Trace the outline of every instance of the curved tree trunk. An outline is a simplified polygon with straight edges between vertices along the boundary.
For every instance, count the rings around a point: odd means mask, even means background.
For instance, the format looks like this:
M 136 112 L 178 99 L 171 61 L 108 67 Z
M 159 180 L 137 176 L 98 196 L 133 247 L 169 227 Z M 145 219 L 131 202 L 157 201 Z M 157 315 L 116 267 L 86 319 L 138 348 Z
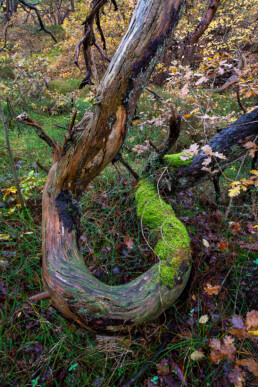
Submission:
M 80 216 L 80 197 L 89 183 L 114 157 L 122 145 L 133 117 L 138 99 L 156 64 L 166 48 L 166 43 L 178 21 L 184 4 L 184 0 L 139 0 L 128 30 L 111 63 L 97 92 L 93 115 L 90 121 L 84 119 L 72 130 L 60 152 L 55 154 L 56 161 L 49 173 L 43 194 L 43 263 L 42 272 L 44 287 L 49 292 L 53 305 L 65 315 L 88 329 L 104 331 L 114 331 L 145 322 L 156 317 L 172 304 L 184 288 L 189 274 L 189 266 L 179 264 L 177 274 L 179 281 L 169 286 L 167 281 L 162 282 L 161 265 L 157 264 L 147 272 L 131 283 L 121 286 L 113 287 L 105 285 L 92 276 L 85 266 L 78 245 Z M 180 263 L 189 260 L 190 250 L 187 246 L 177 251 Z M 167 210 L 172 218 L 173 213 Z

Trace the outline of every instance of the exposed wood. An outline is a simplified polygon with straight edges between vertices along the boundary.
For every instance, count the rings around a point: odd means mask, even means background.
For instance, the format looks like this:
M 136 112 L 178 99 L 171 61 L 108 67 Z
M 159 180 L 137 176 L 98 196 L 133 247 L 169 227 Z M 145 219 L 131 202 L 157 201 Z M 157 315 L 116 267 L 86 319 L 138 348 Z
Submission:
M 33 302 L 35 302 L 41 300 L 48 299 L 50 298 L 50 294 L 47 292 L 43 292 L 41 293 L 40 293 L 36 295 L 32 296 L 28 298 L 28 301 Z

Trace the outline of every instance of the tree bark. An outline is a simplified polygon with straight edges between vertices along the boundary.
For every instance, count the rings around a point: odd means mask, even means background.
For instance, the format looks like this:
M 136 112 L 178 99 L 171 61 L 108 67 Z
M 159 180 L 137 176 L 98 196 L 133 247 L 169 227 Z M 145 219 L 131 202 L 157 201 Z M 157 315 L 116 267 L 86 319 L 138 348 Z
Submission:
M 97 331 L 116 331 L 146 322 L 156 317 L 172 304 L 182 291 L 189 275 L 189 267 L 182 274 L 183 280 L 172 288 L 152 280 L 158 274 L 156 265 L 134 281 L 126 285 L 113 287 L 103 284 L 93 277 L 85 266 L 78 246 L 80 213 L 79 199 L 89 183 L 117 154 L 123 143 L 132 120 L 138 100 L 156 64 L 166 48 L 167 41 L 178 21 L 184 4 L 184 0 L 140 0 L 137 5 L 128 30 L 110 64 L 98 90 L 92 120 L 83 119 L 72 131 L 60 158 L 50 170 L 43 193 L 43 257 L 42 276 L 45 289 L 50 295 L 53 305 L 67 317 L 71 318 L 82 326 Z
M 189 166 L 175 169 L 172 173 L 169 173 L 170 189 L 170 193 L 181 191 L 190 187 L 197 185 L 206 180 L 212 180 L 216 174 L 219 174 L 233 163 L 245 155 L 248 150 L 242 145 L 249 141 L 253 141 L 258 135 L 258 107 L 251 112 L 243 115 L 236 121 L 213 137 L 209 144 L 213 152 L 221 153 L 226 156 L 226 159 L 220 159 L 212 156 L 212 163 L 207 167 L 211 168 L 211 172 L 203 170 L 203 163 L 207 157 L 203 152 L 200 152 L 193 160 Z M 214 173 L 215 170 L 219 171 Z
M 182 64 L 185 65 L 189 65 L 190 63 L 193 59 L 195 52 L 196 48 L 196 44 L 197 44 L 200 38 L 207 29 L 209 26 L 215 15 L 220 2 L 220 0 L 210 0 L 209 3 L 208 7 L 202 19 L 196 27 L 194 31 L 184 39 L 183 47 L 182 60 Z

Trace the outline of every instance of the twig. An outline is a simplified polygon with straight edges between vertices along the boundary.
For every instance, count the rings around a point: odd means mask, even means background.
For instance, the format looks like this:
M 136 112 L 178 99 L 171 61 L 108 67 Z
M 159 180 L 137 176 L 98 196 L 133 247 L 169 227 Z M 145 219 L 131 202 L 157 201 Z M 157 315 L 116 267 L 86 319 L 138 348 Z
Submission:
M 99 45 L 95 42 L 94 41 L 94 45 L 98 50 L 103 57 L 103 58 L 109 62 L 111 62 L 111 59 L 106 55 L 105 54 Z
M 152 90 L 146 87 L 145 90 L 150 94 L 154 95 L 154 97 L 160 101 L 160 102 L 165 103 L 165 100 L 158 94 Z
M 80 70 L 79 62 L 78 62 L 80 50 L 81 45 L 85 42 L 90 32 L 90 29 L 88 29 L 85 33 L 81 40 L 79 42 L 77 46 L 76 55 L 74 62 L 74 63 Z
M 139 178 L 139 176 L 131 167 L 122 156 L 121 154 L 117 154 L 112 161 L 113 166 L 117 161 L 120 161 L 123 166 L 124 164 L 124 166 L 133 176 L 137 181 Z
M 57 40 L 53 34 L 47 29 L 46 29 L 44 24 L 41 18 L 39 10 L 35 5 L 36 4 L 29 3 L 24 0 L 18 0 L 19 2 L 20 3 L 24 5 L 24 6 L 29 8 L 30 9 L 34 10 L 37 16 L 39 22 L 40 28 L 40 30 L 42 30 L 50 35 L 55 42 L 57 43 Z
M 20 203 L 23 210 L 24 210 L 26 206 L 25 205 L 22 194 L 20 188 L 20 186 L 18 178 L 16 171 L 15 165 L 12 152 L 10 145 L 8 133 L 7 125 L 5 117 L 3 111 L 1 101 L 0 104 L 0 114 L 3 125 L 5 135 L 5 139 L 7 148 L 9 155 L 9 157 L 11 162 L 11 166 L 17 190 Z
M 42 292 L 44 293 L 40 293 L 36 295 L 30 297 L 27 299 L 31 302 L 35 302 L 40 300 L 47 299 L 51 297 L 49 293 L 50 292 Z
M 168 339 L 166 338 L 158 349 L 155 355 L 149 360 L 147 362 L 142 369 L 138 372 L 131 378 L 120 387 L 129 387 L 134 384 L 137 380 L 145 374 L 148 370 L 160 357 L 162 353 L 165 349 L 167 345 L 168 341 Z
M 83 25 L 87 24 L 91 20 L 92 20 L 98 11 L 104 6 L 107 1 L 108 0 L 100 0 L 95 2 L 97 3 L 93 5 L 93 9 L 91 10 L 90 14 L 85 20 L 82 24 Z
M 100 20 L 100 18 L 99 9 L 96 14 L 96 22 L 97 28 L 99 32 L 101 39 L 101 40 L 103 44 L 103 48 L 105 51 L 106 47 L 106 43 L 105 38 L 103 31 L 101 27 Z
M 245 114 L 247 111 L 243 105 L 240 98 L 239 87 L 239 85 L 237 85 L 235 91 L 236 89 L 237 100 L 240 107 L 243 111 Z
M 37 135 L 51 147 L 54 149 L 57 149 L 58 147 L 56 143 L 53 140 L 43 129 L 35 120 L 28 116 L 29 115 L 25 112 L 24 111 L 21 115 L 17 116 L 17 120 L 22 123 L 27 125 L 30 126 L 34 127 L 34 129 Z
M 149 142 L 149 143 L 158 154 L 158 149 L 155 145 L 150 139 Z
M 168 151 L 176 142 L 179 136 L 181 124 L 181 117 L 179 113 L 177 111 L 174 105 L 172 103 L 171 115 L 169 123 L 169 129 L 167 137 L 164 143 L 158 148 L 156 147 L 157 151 L 155 151 L 155 154 L 151 156 L 151 157 L 147 163 L 143 171 L 143 174 L 148 174 L 153 171 L 157 169 L 164 156 Z
M 77 109 L 73 114 L 72 119 L 70 123 L 68 131 L 65 136 L 65 137 L 60 153 L 61 157 L 64 153 L 65 149 L 65 147 L 68 141 L 71 137 L 71 135 L 74 125 L 77 113 Z
M 216 201 L 218 204 L 221 195 L 221 191 L 219 181 L 221 174 L 222 173 L 219 173 L 214 176 L 213 181 L 215 191 Z
M 49 173 L 49 169 L 41 164 L 39 161 L 36 161 L 36 165 L 41 169 L 48 174 Z
M 53 123 L 53 125 L 57 127 L 65 130 L 69 130 L 69 128 L 64 126 L 63 126 Z

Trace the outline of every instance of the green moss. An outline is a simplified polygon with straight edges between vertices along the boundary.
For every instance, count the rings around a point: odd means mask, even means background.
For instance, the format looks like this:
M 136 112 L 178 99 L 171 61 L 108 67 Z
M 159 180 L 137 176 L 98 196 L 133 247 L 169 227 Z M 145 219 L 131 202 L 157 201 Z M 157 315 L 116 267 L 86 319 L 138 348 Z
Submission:
M 165 155 L 164 158 L 165 162 L 167 162 L 172 169 L 184 166 L 187 166 L 191 164 L 193 159 L 193 156 L 186 152 L 181 152 L 181 153 L 169 155 Z M 181 157 L 190 157 L 186 160 L 182 160 Z
M 154 250 L 161 261 L 161 264 L 158 268 L 161 277 L 157 279 L 157 281 L 161 280 L 164 284 L 172 286 L 174 281 L 174 277 L 178 275 L 179 267 L 184 261 L 189 259 L 190 253 L 190 240 L 186 229 L 179 219 L 177 219 L 171 206 L 164 201 L 158 194 L 154 185 L 147 180 L 141 180 L 136 193 L 137 209 L 137 213 L 143 223 L 156 232 L 159 237 L 158 242 Z

